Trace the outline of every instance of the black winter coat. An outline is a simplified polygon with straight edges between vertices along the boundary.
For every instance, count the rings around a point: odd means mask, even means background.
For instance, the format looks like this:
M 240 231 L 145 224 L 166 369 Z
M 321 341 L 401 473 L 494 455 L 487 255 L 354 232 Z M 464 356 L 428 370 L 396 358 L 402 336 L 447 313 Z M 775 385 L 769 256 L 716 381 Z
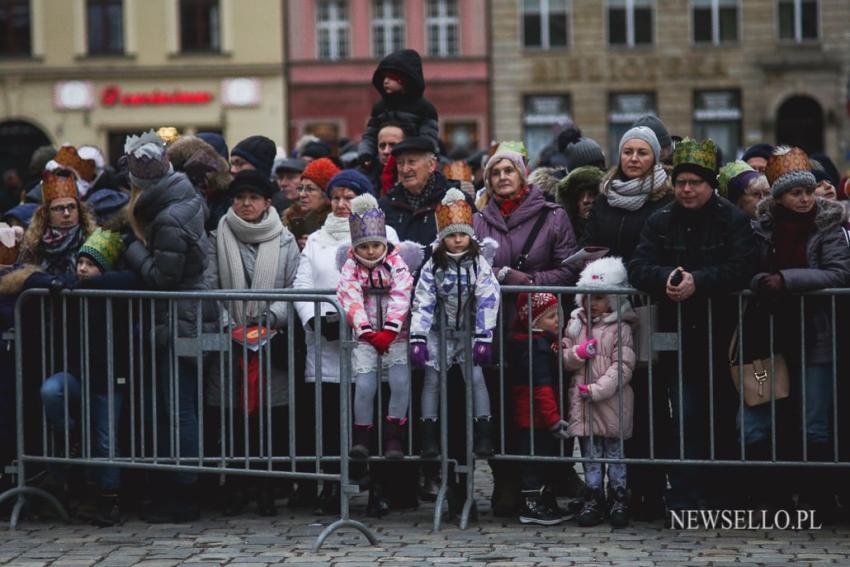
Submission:
M 373 75 L 372 84 L 382 98 L 373 106 L 366 130 L 358 147 L 358 156 L 376 158 L 377 154 L 377 136 L 379 131 L 385 124 L 393 122 L 401 124 L 406 136 L 424 136 L 429 138 L 435 143 L 435 153 L 438 147 L 438 114 L 435 106 L 423 96 L 425 85 L 421 59 L 416 51 L 409 49 L 402 49 L 388 55 L 382 59 Z M 384 94 L 383 77 L 385 71 L 393 71 L 403 76 L 405 92 L 391 95 Z
M 649 200 L 641 207 L 634 211 L 611 206 L 605 194 L 599 194 L 595 199 L 583 231 L 580 243 L 581 247 L 598 246 L 609 248 L 609 255 L 619 257 L 627 264 L 633 256 L 640 240 L 641 231 L 651 215 L 671 202 L 673 197 L 668 194 L 655 201 Z

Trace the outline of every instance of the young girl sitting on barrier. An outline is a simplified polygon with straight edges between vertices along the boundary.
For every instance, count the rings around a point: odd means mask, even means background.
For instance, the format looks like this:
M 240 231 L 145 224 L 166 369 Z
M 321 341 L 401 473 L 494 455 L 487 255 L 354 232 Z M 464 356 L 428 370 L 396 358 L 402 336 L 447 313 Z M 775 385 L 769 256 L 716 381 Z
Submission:
M 467 314 L 473 314 L 473 336 L 464 341 L 454 337 L 446 337 L 446 365 L 460 364 L 463 372 L 466 353 L 471 349 L 474 366 L 472 376 L 474 427 L 474 453 L 480 457 L 490 457 L 494 451 L 491 436 L 491 416 L 489 395 L 481 367 L 490 363 L 492 339 L 500 303 L 500 288 L 490 264 L 497 243 L 487 238 L 481 246 L 475 239 L 472 223 L 472 208 L 458 189 L 450 189 L 435 210 L 438 237 L 432 256 L 422 268 L 413 303 L 411 323 L 411 364 L 416 368 L 425 368 L 421 407 L 421 454 L 423 458 L 435 458 L 440 452 L 438 431 L 439 363 L 439 341 L 440 327 L 444 315 L 448 330 L 464 331 Z
M 378 363 L 389 374 L 390 396 L 384 432 L 384 456 L 389 459 L 403 459 L 403 429 L 406 424 L 410 392 L 410 383 L 404 325 L 410 310 L 410 297 L 413 286 L 410 264 L 415 271 L 424 256 L 420 245 L 408 241 L 395 246 L 387 242 L 384 213 L 380 210 L 374 197 L 365 193 L 352 201 L 349 222 L 352 244 L 339 247 L 336 259 L 342 270 L 336 294 L 358 343 L 351 354 L 355 383 L 354 422 L 354 442 L 349 455 L 354 459 L 367 459 L 370 453 L 370 442 L 374 416 L 374 401 L 378 386 Z M 368 293 L 380 290 L 387 293 Z
M 578 307 L 572 313 L 564 334 L 563 345 L 564 368 L 574 372 L 568 388 L 569 402 L 568 435 L 578 437 L 582 455 L 586 458 L 623 458 L 622 441 L 631 437 L 633 421 L 633 392 L 629 382 L 636 361 L 631 325 L 638 320 L 626 296 L 592 294 L 589 302 L 583 294 L 577 294 L 574 301 Z M 579 525 L 587 527 L 600 524 L 606 515 L 603 485 L 603 463 L 584 462 L 586 486 L 583 507 L 577 518 Z M 577 286 L 588 288 L 611 288 L 625 285 L 627 281 L 626 270 L 621 258 L 609 257 L 593 261 L 582 271 Z M 628 526 L 628 517 L 625 463 L 608 464 L 609 521 L 614 528 Z

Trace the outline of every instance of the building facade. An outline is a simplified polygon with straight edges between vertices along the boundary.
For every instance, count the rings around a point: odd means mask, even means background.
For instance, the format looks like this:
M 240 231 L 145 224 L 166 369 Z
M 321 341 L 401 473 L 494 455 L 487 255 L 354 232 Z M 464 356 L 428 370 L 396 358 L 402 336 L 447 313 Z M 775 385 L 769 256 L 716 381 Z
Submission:
M 286 107 L 283 71 L 283 17 L 281 0 L 65 0 L 7 0 L 0 4 L 0 157 L 6 165 L 25 166 L 32 149 L 44 143 L 94 144 L 102 148 L 113 163 L 123 152 L 124 135 L 162 126 L 174 126 L 182 133 L 213 131 L 222 133 L 231 146 L 248 135 L 263 134 L 282 144 L 284 140 Z
M 524 139 L 533 154 L 541 149 L 565 121 L 574 120 L 586 135 L 600 141 L 609 156 L 616 154 L 617 140 L 637 117 L 650 111 L 660 116 L 673 135 L 714 138 L 728 161 L 750 144 L 762 141 L 799 145 L 808 151 L 826 151 L 840 166 L 850 163 L 850 124 L 848 120 L 850 88 L 850 1 L 838 0 L 492 0 L 491 7 L 493 127 L 496 139 Z
M 288 0 L 287 5 L 287 72 L 290 145 L 305 133 L 312 133 L 333 144 L 342 138 L 358 139 L 364 131 L 373 104 L 378 101 L 379 95 L 370 82 L 378 61 L 385 55 L 400 48 L 413 48 L 422 55 L 426 85 L 424 96 L 438 108 L 441 135 L 448 149 L 471 151 L 490 142 L 487 43 L 487 16 L 489 3 L 482 0 Z

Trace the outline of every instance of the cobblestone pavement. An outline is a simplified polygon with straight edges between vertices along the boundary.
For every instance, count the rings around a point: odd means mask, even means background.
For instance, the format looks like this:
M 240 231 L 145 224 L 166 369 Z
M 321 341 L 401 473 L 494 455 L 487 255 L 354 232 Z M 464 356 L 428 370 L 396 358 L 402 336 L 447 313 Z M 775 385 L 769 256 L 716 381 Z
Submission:
M 781 531 L 669 531 L 660 524 L 636 523 L 630 528 L 615 531 L 605 525 L 589 529 L 570 524 L 550 528 L 525 526 L 492 516 L 485 494 L 489 489 L 485 472 L 479 490 L 480 519 L 463 532 L 453 523 L 446 523 L 440 533 L 431 533 L 432 506 L 425 504 L 416 511 L 392 514 L 380 520 L 366 519 L 380 541 L 374 548 L 357 532 L 349 529 L 332 535 L 317 555 L 309 551 L 322 527 L 311 514 L 283 509 L 278 517 L 267 520 L 252 513 L 236 518 L 225 518 L 208 512 L 201 521 L 190 525 L 148 525 L 133 518 L 118 528 L 103 529 L 82 525 L 24 522 L 15 533 L 0 529 L 0 564 L 24 567 L 98 566 L 103 567 L 171 567 L 177 565 L 220 565 L 250 567 L 285 565 L 385 566 L 446 565 L 536 566 L 555 565 L 628 565 L 633 566 L 833 564 L 850 565 L 850 528 L 844 527 L 805 532 Z M 353 517 L 364 517 L 365 498 L 359 494 L 353 501 Z

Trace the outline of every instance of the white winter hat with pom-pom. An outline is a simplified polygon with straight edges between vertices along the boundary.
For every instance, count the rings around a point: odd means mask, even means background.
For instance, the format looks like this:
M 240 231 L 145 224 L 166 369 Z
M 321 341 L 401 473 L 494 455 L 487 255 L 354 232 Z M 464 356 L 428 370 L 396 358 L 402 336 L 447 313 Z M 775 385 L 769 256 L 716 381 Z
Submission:
M 446 193 L 441 202 L 437 205 L 435 213 L 438 233 L 438 240 L 440 241 L 447 236 L 454 233 L 463 233 L 468 234 L 471 238 L 475 236 L 472 221 L 472 208 L 461 191 L 455 188 L 451 188 Z
M 627 271 L 622 259 L 618 257 L 604 257 L 596 260 L 588 264 L 581 273 L 576 286 L 582 288 L 601 288 L 599 289 L 625 286 L 628 282 Z M 579 307 L 586 307 L 583 293 L 575 295 L 575 304 Z M 611 307 L 615 308 L 616 299 L 613 299 Z
M 352 212 L 349 218 L 349 224 L 352 243 L 352 248 L 367 242 L 377 241 L 386 244 L 385 214 L 378 206 L 377 202 L 371 194 L 363 194 L 352 200 L 351 207 Z

